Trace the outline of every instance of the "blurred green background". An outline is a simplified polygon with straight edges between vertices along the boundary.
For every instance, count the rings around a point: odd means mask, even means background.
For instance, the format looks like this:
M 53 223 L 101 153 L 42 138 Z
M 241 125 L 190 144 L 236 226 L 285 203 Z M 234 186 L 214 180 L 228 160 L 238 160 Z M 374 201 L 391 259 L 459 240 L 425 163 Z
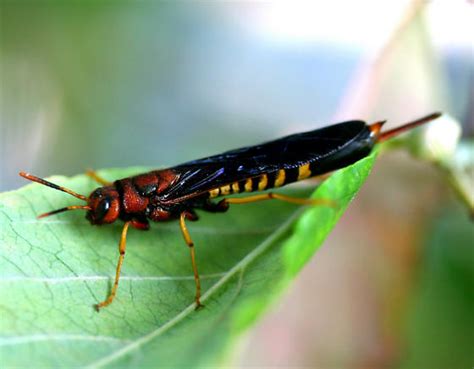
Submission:
M 473 133 L 473 58 L 472 41 L 473 7 L 467 1 L 439 1 L 285 2 L 191 2 L 1 1 L 0 190 L 12 190 L 26 183 L 17 174 L 21 169 L 41 176 L 79 174 L 87 168 L 125 167 L 138 165 L 165 166 L 346 119 L 360 118 L 369 121 L 387 119 L 393 125 L 442 109 L 463 124 L 465 138 Z M 322 368 L 458 368 L 474 366 L 474 285 L 473 228 L 463 207 L 456 200 L 441 173 L 425 162 L 415 161 L 404 153 L 389 153 L 379 160 L 364 190 L 281 304 L 250 332 L 234 356 L 236 366 L 304 366 Z

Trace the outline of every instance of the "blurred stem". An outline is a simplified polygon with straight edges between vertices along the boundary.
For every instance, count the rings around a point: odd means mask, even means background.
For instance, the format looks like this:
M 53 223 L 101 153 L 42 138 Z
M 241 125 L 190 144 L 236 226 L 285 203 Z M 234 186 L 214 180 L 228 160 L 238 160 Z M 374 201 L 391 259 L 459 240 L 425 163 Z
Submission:
M 474 197 L 472 194 L 473 189 L 469 186 L 469 179 L 467 182 L 462 179 L 466 178 L 460 173 L 455 170 L 453 170 L 450 166 L 443 163 L 435 163 L 435 166 L 443 173 L 446 180 L 451 187 L 454 191 L 460 200 L 467 208 L 470 216 L 473 221 L 474 219 Z
M 405 138 L 401 137 L 391 140 L 381 146 L 381 152 L 402 149 L 410 152 L 414 158 L 432 164 L 437 170 L 441 172 L 444 179 L 453 190 L 461 202 L 467 209 L 471 218 L 474 220 L 474 195 L 473 193 L 474 181 L 470 178 L 469 171 L 474 172 L 474 163 L 470 162 L 462 168 L 459 167 L 460 164 L 456 165 L 456 161 L 460 161 L 460 159 L 456 159 L 456 154 L 454 154 L 451 160 L 438 160 L 438 161 L 424 157 L 423 152 L 413 151 L 414 143 L 421 138 L 415 134 L 412 134 Z M 457 147 L 456 151 L 461 151 L 462 142 Z
M 426 5 L 425 0 L 413 0 L 406 5 L 406 10 L 380 50 L 371 61 L 367 61 L 359 66 L 359 68 L 354 75 L 353 80 L 348 84 L 340 105 L 337 110 L 335 119 L 338 120 L 339 116 L 343 119 L 348 116 L 352 116 L 357 115 L 366 116 L 371 113 L 376 105 L 376 101 L 379 94 L 382 83 L 382 79 L 387 68 L 387 65 L 391 59 L 393 51 L 409 27 L 414 23 L 421 13 Z

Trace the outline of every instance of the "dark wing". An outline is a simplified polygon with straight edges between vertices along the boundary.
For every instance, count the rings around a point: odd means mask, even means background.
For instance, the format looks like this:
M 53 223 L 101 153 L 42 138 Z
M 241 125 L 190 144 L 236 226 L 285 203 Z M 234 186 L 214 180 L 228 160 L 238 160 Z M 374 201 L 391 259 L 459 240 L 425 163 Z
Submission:
M 361 136 L 366 136 L 370 133 L 364 121 L 348 121 L 320 129 L 288 136 L 272 141 L 261 144 L 228 151 L 221 154 L 192 161 L 171 168 L 179 177 L 178 181 L 162 194 L 167 200 L 198 195 L 212 189 L 266 173 L 274 172 L 280 169 L 291 169 L 307 163 L 318 161 L 323 161 L 349 145 L 360 140 Z

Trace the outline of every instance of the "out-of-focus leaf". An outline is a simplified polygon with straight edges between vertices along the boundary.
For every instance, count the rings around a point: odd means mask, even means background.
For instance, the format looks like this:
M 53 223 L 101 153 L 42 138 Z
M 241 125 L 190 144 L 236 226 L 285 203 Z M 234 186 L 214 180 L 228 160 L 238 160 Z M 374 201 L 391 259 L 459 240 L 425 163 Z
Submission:
M 445 210 L 431 225 L 419 273 L 419 284 L 415 290 L 414 298 L 406 324 L 406 339 L 404 359 L 401 364 L 400 369 L 430 368 L 434 369 L 455 368 L 469 368 L 473 366 L 474 360 L 474 353 L 472 349 L 474 344 L 474 287 L 474 255 L 473 248 L 474 232 L 472 222 L 459 207 L 451 207 Z

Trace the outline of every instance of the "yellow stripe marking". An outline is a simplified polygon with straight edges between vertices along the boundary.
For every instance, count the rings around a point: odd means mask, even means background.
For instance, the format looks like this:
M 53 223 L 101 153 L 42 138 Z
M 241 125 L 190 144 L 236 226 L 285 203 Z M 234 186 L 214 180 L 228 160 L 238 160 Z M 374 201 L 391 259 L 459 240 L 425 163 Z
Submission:
M 231 190 L 231 186 L 229 185 L 225 185 L 220 188 L 221 195 L 226 195 L 230 194 Z
M 268 178 L 266 174 L 263 174 L 260 178 L 260 180 L 258 184 L 258 190 L 260 190 L 261 191 L 266 189 L 268 182 Z
M 219 196 L 219 188 L 214 189 L 209 191 L 209 196 L 212 198 Z
M 233 193 L 239 193 L 239 191 L 240 193 L 239 186 L 238 182 L 236 182 L 232 184 L 232 189 Z
M 246 192 L 252 192 L 252 179 L 250 178 L 248 178 L 245 183 L 244 187 Z
M 285 171 L 284 169 L 280 169 L 277 174 L 274 185 L 274 187 L 279 187 L 283 185 L 285 181 L 286 175 Z
M 301 180 L 307 178 L 311 176 L 310 164 L 309 163 L 303 165 L 298 168 L 299 173 L 298 175 L 298 179 L 296 180 Z

